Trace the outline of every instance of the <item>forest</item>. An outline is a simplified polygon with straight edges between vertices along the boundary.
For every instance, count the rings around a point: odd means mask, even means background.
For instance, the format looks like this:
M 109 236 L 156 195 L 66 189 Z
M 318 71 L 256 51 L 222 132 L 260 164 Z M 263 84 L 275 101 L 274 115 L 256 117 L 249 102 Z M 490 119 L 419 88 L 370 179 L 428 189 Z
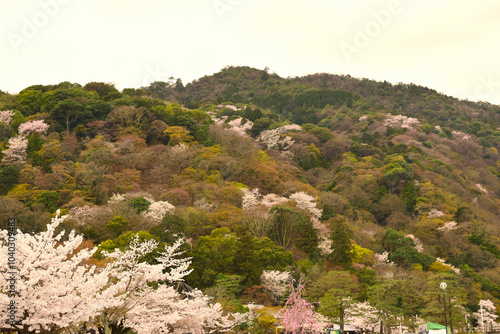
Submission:
M 0 225 L 3 277 L 8 274 L 8 218 L 15 217 L 17 230 L 16 328 L 23 333 L 185 333 L 196 332 L 273 333 L 283 330 L 296 333 L 319 330 L 327 323 L 355 326 L 361 330 L 389 334 L 402 328 L 415 334 L 428 322 L 443 324 L 443 303 L 452 333 L 493 330 L 500 310 L 500 157 L 500 106 L 460 100 L 425 87 L 326 74 L 284 78 L 268 71 L 246 67 L 228 67 L 185 85 L 180 78 L 120 91 L 111 83 L 97 82 L 29 86 L 15 95 L 0 91 Z M 9 281 L 1 280 L 0 319 L 8 324 Z M 445 300 L 439 283 L 447 282 Z

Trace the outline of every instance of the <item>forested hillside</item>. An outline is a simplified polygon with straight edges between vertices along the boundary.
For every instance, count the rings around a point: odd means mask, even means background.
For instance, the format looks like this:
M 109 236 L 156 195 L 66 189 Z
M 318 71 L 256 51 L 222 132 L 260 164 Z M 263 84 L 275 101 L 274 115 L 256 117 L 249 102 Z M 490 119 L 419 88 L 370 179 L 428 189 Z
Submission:
M 378 331 L 381 321 L 386 332 L 401 321 L 413 332 L 421 320 L 442 323 L 442 297 L 439 282 L 448 282 L 448 320 L 456 331 L 478 325 L 479 302 L 489 300 L 500 308 L 500 178 L 500 106 L 459 100 L 424 87 L 325 74 L 289 78 L 247 67 L 229 67 L 185 85 L 179 80 L 156 82 L 147 87 L 119 91 L 111 84 L 94 82 L 83 85 L 68 83 L 29 86 L 16 95 L 0 92 L 0 227 L 6 230 L 8 217 L 16 217 L 20 230 L 27 234 L 44 231 L 59 207 L 67 217 L 56 229 L 84 235 L 86 245 L 99 247 L 92 260 L 100 264 L 107 251 L 126 251 L 136 236 L 140 241 L 157 240 L 159 250 L 185 238 L 183 249 L 191 261 L 191 272 L 184 279 L 189 288 L 199 288 L 227 311 L 255 314 L 237 330 L 261 334 L 280 325 L 278 309 L 287 301 L 287 285 L 291 277 L 305 280 L 304 296 L 320 313 L 338 323 L 351 323 Z M 156 263 L 155 252 L 145 260 Z M 247 307 L 251 302 L 264 308 Z

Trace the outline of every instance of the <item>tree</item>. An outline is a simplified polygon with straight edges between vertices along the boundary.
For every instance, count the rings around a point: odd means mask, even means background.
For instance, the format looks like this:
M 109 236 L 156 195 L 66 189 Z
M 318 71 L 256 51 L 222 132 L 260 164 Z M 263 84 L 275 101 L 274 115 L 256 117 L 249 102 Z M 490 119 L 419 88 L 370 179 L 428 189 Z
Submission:
M 82 323 L 87 321 L 98 312 L 99 305 L 94 302 L 93 297 L 104 287 L 107 280 L 107 271 L 97 272 L 97 268 L 86 264 L 97 249 L 78 249 L 83 241 L 83 237 L 72 232 L 64 242 L 62 239 L 65 232 L 55 235 L 55 230 L 65 219 L 58 214 L 47 227 L 46 231 L 31 235 L 18 230 L 15 236 L 15 268 L 18 275 L 14 275 L 16 290 L 15 304 L 18 310 L 17 315 L 19 323 L 14 327 L 24 333 L 35 333 L 36 329 L 46 333 L 53 332 L 61 328 L 77 328 Z M 7 278 L 7 272 L 12 271 L 7 262 L 9 247 L 13 245 L 8 243 L 9 232 L 3 229 L 0 233 L 1 244 L 0 269 L 3 276 Z M 2 306 L 0 313 L 2 320 L 6 319 L 7 304 L 9 300 L 6 293 L 9 289 L 7 280 L 0 280 Z
M 13 187 L 17 184 L 19 179 L 20 173 L 20 169 L 15 166 L 9 165 L 7 165 L 0 168 L 0 195 L 4 195 Z
M 308 296 L 315 301 L 319 300 L 320 304 L 319 308 L 319 312 L 328 317 L 338 321 L 340 328 L 340 333 L 344 333 L 344 325 L 350 317 L 352 313 L 354 304 L 353 300 L 356 296 L 356 290 L 358 290 L 357 282 L 352 278 L 348 272 L 344 271 L 335 270 L 329 272 L 325 275 L 317 280 L 307 291 Z
M 60 196 L 58 192 L 54 191 L 43 190 L 37 197 L 37 202 L 45 206 L 45 207 L 49 212 L 53 213 L 57 210 L 60 200 Z
M 445 302 L 446 306 L 448 324 L 452 332 L 454 328 L 462 326 L 464 322 L 463 307 L 462 309 L 458 307 L 466 304 L 466 295 L 455 275 L 450 273 L 439 273 L 435 274 L 431 274 L 427 280 L 427 287 L 424 298 L 426 307 L 421 312 L 433 322 L 442 322 L 444 318 L 443 301 L 443 292 L 440 287 L 440 282 L 445 282 L 447 286 L 445 293 L 446 298 Z
M 70 131 L 70 126 L 78 121 L 80 123 L 84 123 L 89 120 L 92 116 L 90 111 L 86 110 L 82 104 L 71 99 L 64 99 L 66 100 L 59 101 L 50 112 L 53 117 L 62 125 L 66 127 L 66 131 Z
M 273 221 L 274 225 L 271 230 L 269 234 L 270 237 L 277 245 L 286 249 L 290 244 L 293 238 L 298 226 L 303 223 L 304 219 L 303 215 L 299 212 L 293 209 L 282 207 L 275 206 L 270 209 L 270 213 L 274 213 Z
M 169 136 L 169 145 L 173 146 L 178 145 L 184 143 L 189 143 L 194 140 L 194 137 L 190 135 L 190 131 L 181 126 L 169 126 L 164 132 L 165 134 Z
M 353 247 L 351 243 L 349 230 L 343 219 L 336 219 L 333 224 L 333 230 L 331 236 L 332 242 L 331 247 L 333 250 L 329 256 L 332 261 L 336 264 L 344 266 L 345 268 L 349 268 L 352 264 L 352 262 L 354 255 Z
M 148 254 L 158 249 L 158 243 L 150 239 L 143 242 L 134 237 L 123 250 L 116 249 L 113 253 L 103 252 L 108 259 L 97 266 L 89 264 L 97 248 L 89 249 L 82 246 L 83 236 L 71 232 L 67 240 L 63 240 L 64 232 L 55 235 L 55 230 L 65 219 L 57 213 L 48 226 L 46 231 L 31 236 L 18 230 L 15 239 L 15 266 L 9 267 L 8 258 L 13 246 L 8 230 L 0 231 L 0 237 L 3 241 L 0 245 L 0 270 L 4 277 L 15 267 L 17 273 L 15 282 L 17 294 L 15 298 L 19 323 L 14 327 L 24 334 L 35 333 L 56 333 L 64 329 L 69 332 L 96 329 L 105 334 L 120 333 L 132 329 L 140 333 L 150 333 L 156 331 L 169 331 L 176 328 L 186 328 L 186 324 L 192 324 L 192 329 L 199 331 L 230 328 L 235 323 L 222 314 L 220 305 L 214 304 L 197 289 L 183 295 L 172 286 L 180 281 L 189 273 L 189 259 L 180 257 L 183 240 L 178 240 L 171 246 L 166 246 L 150 265 Z M 0 319 L 6 323 L 9 285 L 14 281 L 0 280 Z
M 264 270 L 260 277 L 263 285 L 266 290 L 268 290 L 275 300 L 275 302 L 279 302 L 280 299 L 285 293 L 287 291 L 292 278 L 290 272 L 287 271 L 283 272 L 276 270 Z
M 15 112 L 11 110 L 3 110 L 5 111 L 0 111 L 0 122 L 3 122 L 9 125 L 13 118 L 15 114 Z
M 377 316 L 384 331 L 382 332 L 389 334 L 391 333 L 391 326 L 397 323 L 397 317 L 401 315 L 402 311 L 400 282 L 397 280 L 383 279 L 369 289 L 369 304 L 375 308 Z
M 313 332 L 320 331 L 321 329 L 321 325 L 316 316 L 313 305 L 301 297 L 306 287 L 301 279 L 298 284 L 297 288 L 293 288 L 292 283 L 289 288 L 290 294 L 285 304 L 285 307 L 281 321 L 286 330 L 294 334 Z
M 487 331 L 487 324 L 493 323 L 498 317 L 496 308 L 492 301 L 487 299 L 481 299 L 479 302 L 480 311 L 473 313 L 474 316 L 477 320 L 483 332 Z
M 46 124 L 43 120 L 37 120 L 35 121 L 29 121 L 21 124 L 18 129 L 19 134 L 23 136 L 28 136 L 32 134 L 33 132 L 37 132 L 41 134 L 45 134 L 48 130 L 50 125 Z
M 11 137 L 8 142 L 9 148 L 3 152 L 4 156 L 3 161 L 6 164 L 26 163 L 27 154 L 26 152 L 28 144 L 28 140 L 23 136 Z

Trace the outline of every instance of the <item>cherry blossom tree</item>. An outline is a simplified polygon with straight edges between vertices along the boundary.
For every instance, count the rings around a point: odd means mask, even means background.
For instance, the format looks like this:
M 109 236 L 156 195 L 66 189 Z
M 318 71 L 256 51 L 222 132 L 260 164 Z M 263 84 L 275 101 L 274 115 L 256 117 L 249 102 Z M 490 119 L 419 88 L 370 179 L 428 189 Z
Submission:
M 0 122 L 4 122 L 8 124 L 12 121 L 12 119 L 15 114 L 12 110 L 3 110 L 5 111 L 0 111 Z
M 272 130 L 268 130 L 262 131 L 257 140 L 261 141 L 267 144 L 269 148 L 281 148 L 281 150 L 286 150 L 290 148 L 294 143 L 293 139 L 289 136 L 285 135 L 286 134 L 293 131 L 302 131 L 302 127 L 295 124 L 287 125 Z
M 283 296 L 288 289 L 291 280 L 291 276 L 290 272 L 281 272 L 277 270 L 264 270 L 260 277 L 262 282 L 263 287 L 270 292 L 276 302 Z
M 64 232 L 55 235 L 56 229 L 65 217 L 59 217 L 59 212 L 48 226 L 47 230 L 36 235 L 31 235 L 18 230 L 14 244 L 16 249 L 14 282 L 17 294 L 14 299 L 17 310 L 16 328 L 23 333 L 34 333 L 37 329 L 43 333 L 53 332 L 60 328 L 78 328 L 80 324 L 87 321 L 98 313 L 100 307 L 94 302 L 93 298 L 105 285 L 107 281 L 107 270 L 98 271 L 96 267 L 85 264 L 92 256 L 96 249 L 78 249 L 83 240 L 82 236 L 75 235 L 74 231 L 69 234 L 67 240 L 63 241 Z M 9 247 L 12 247 L 12 242 L 8 243 L 8 232 L 4 230 L 0 232 L 0 254 L 0 271 L 5 278 L 12 269 L 7 262 Z M 6 280 L 0 280 L 1 302 L 0 314 L 3 321 L 6 316 L 7 302 L 4 295 L 9 288 Z
M 28 141 L 25 137 L 21 136 L 16 136 L 18 137 L 13 137 L 9 139 L 8 144 L 8 149 L 2 152 L 4 155 L 3 162 L 7 164 L 26 163 L 27 154 L 26 152 Z
M 394 116 L 390 114 L 386 114 L 386 118 L 383 125 L 387 127 L 393 127 L 410 128 L 410 129 L 420 124 L 419 120 L 417 118 L 413 118 L 401 115 L 398 115 Z
M 496 318 L 498 317 L 496 308 L 492 301 L 487 299 L 483 300 L 483 299 L 479 301 L 480 310 L 477 312 L 473 313 L 474 317 L 478 320 L 478 323 L 484 331 L 485 327 L 487 324 L 495 322 Z
M 292 284 L 290 284 L 290 294 L 286 302 L 285 307 L 281 321 L 282 324 L 286 330 L 294 334 L 309 333 L 316 333 L 322 331 L 323 324 L 320 322 L 312 304 L 301 297 L 305 289 L 305 285 L 302 279 L 298 283 L 298 287 L 294 289 Z
M 33 133 L 33 132 L 37 132 L 41 134 L 45 134 L 48 130 L 50 125 L 46 124 L 43 120 L 37 120 L 35 121 L 29 121 L 21 124 L 18 129 L 19 134 L 23 136 L 27 136 Z
M 188 328 L 197 333 L 213 330 L 229 329 L 240 321 L 241 317 L 224 313 L 219 304 L 213 304 L 210 299 L 197 290 L 186 293 L 181 293 L 172 286 L 191 272 L 189 258 L 182 257 L 181 247 L 184 240 L 178 240 L 171 246 L 166 246 L 152 265 L 145 261 L 146 257 L 158 249 L 158 243 L 152 239 L 141 243 L 137 238 L 131 241 L 127 249 L 103 252 L 106 257 L 101 266 L 89 265 L 97 248 L 87 249 L 82 247 L 83 237 L 71 232 L 66 241 L 64 231 L 56 235 L 55 231 L 66 216 L 60 217 L 59 210 L 46 231 L 33 235 L 25 234 L 18 230 L 15 243 L 17 249 L 15 281 L 17 294 L 15 298 L 17 327 L 23 334 L 40 333 L 73 332 L 98 328 L 107 334 L 111 334 L 114 328 L 124 326 L 140 333 L 169 332 Z M 0 231 L 0 271 L 5 278 L 12 268 L 7 261 L 12 242 L 8 242 L 8 231 Z M 0 321 L 7 322 L 7 307 L 10 301 L 7 295 L 11 281 L 1 280 L 0 285 Z
M 158 222 L 160 222 L 167 213 L 172 213 L 175 209 L 175 207 L 167 201 L 158 201 L 150 204 L 147 210 L 142 213 L 143 215 L 152 219 Z
M 379 324 L 379 317 L 376 309 L 366 302 L 357 303 L 352 307 L 352 311 L 348 320 L 350 325 L 356 328 L 361 328 L 366 330 L 369 329 L 374 332 Z

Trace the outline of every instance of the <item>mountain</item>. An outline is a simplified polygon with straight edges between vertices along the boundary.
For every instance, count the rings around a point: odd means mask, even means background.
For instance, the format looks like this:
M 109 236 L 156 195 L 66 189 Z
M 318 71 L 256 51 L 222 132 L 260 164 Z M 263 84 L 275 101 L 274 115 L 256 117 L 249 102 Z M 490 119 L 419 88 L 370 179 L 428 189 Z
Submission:
M 249 67 L 229 67 L 184 85 L 179 79 L 120 91 L 110 84 L 94 82 L 83 85 L 66 82 L 57 85 L 28 87 L 16 95 L 0 94 L 0 147 L 3 151 L 0 172 L 0 226 L 6 229 L 7 217 L 16 216 L 21 229 L 33 233 L 43 230 L 58 207 L 69 215 L 60 229 L 75 229 L 102 251 L 125 247 L 134 236 L 170 244 L 182 235 L 191 242 L 185 249 L 192 258 L 192 272 L 185 280 L 190 286 L 199 287 L 233 311 L 250 301 L 272 305 L 280 302 L 262 286 L 262 274 L 270 270 L 293 271 L 297 278 L 301 272 L 309 280 L 308 299 L 319 303 L 328 294 L 318 284 L 340 270 L 353 279 L 352 299 L 371 302 L 390 282 L 400 294 L 414 286 L 412 298 L 420 303 L 410 310 L 396 296 L 386 313 L 404 317 L 409 325 L 419 316 L 431 321 L 439 321 L 439 308 L 430 301 L 441 296 L 434 283 L 444 280 L 455 286 L 448 291 L 467 312 L 477 312 L 480 299 L 489 299 L 499 306 L 500 290 L 499 210 L 500 200 L 500 106 L 460 100 L 414 84 L 396 84 L 328 74 L 289 78 Z M 464 317 L 455 317 L 456 326 L 462 326 Z M 383 318 L 388 327 L 395 318 Z

